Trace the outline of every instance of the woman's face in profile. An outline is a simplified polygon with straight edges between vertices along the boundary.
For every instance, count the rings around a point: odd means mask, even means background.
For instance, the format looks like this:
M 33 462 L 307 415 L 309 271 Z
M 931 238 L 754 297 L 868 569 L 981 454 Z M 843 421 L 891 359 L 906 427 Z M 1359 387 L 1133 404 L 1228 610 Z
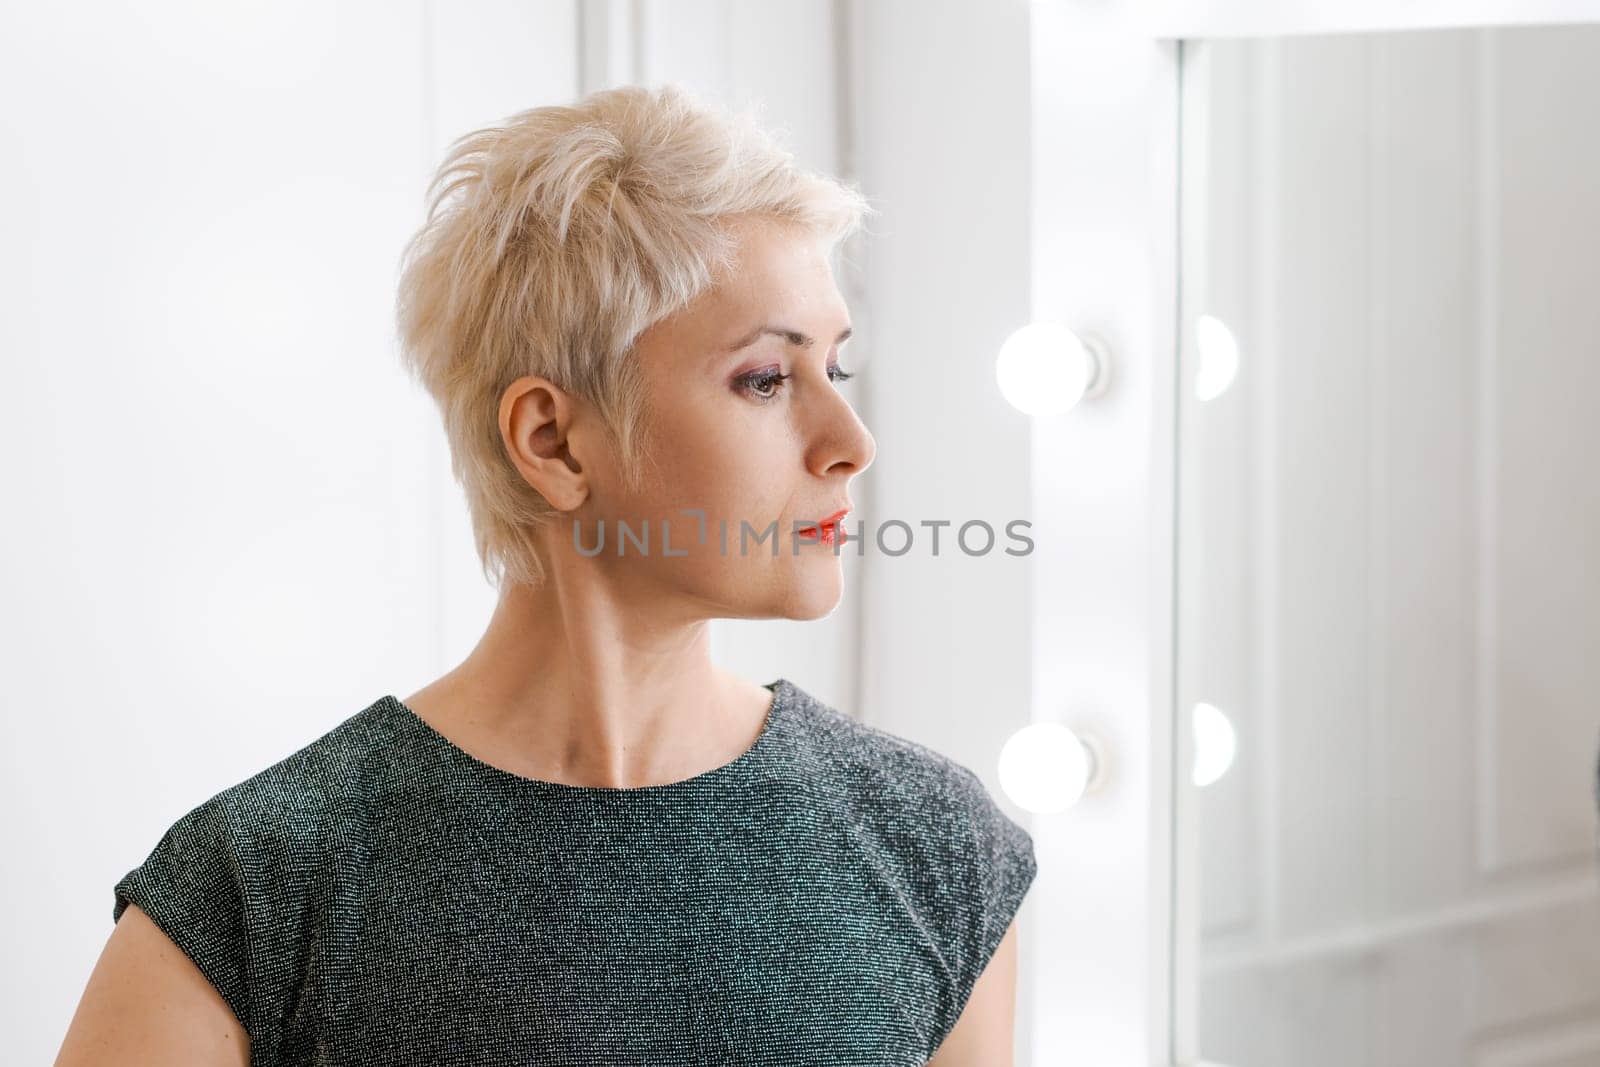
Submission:
M 692 600 L 709 617 L 813 619 L 830 613 L 842 598 L 842 554 L 858 549 L 850 540 L 835 546 L 815 537 L 796 539 L 791 531 L 853 506 L 849 482 L 872 463 L 876 444 L 853 409 L 837 376 L 850 368 L 840 360 L 838 337 L 850 328 L 850 317 L 823 248 L 803 230 L 771 222 L 739 222 L 739 263 L 723 282 L 678 315 L 654 325 L 639 338 L 636 351 L 648 382 L 651 429 L 645 442 L 659 471 L 638 497 L 616 502 L 594 501 L 606 514 L 650 518 L 650 553 L 628 566 L 665 593 Z M 660 544 L 661 519 L 670 520 L 670 557 Z M 705 513 L 703 545 L 699 518 L 678 509 L 698 509 Z M 607 529 L 606 553 L 615 554 L 614 530 Z M 597 530 L 585 526 L 585 545 L 593 546 Z M 840 526 L 854 528 L 861 518 L 852 512 Z

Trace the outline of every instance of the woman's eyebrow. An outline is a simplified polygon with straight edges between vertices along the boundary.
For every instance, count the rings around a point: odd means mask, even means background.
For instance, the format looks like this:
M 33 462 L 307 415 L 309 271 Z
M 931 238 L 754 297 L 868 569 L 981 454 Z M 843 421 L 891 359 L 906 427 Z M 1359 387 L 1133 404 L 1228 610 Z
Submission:
M 748 335 L 734 342 L 727 350 L 735 351 L 746 347 L 765 335 L 775 335 L 783 338 L 790 344 L 808 348 L 814 343 L 814 339 L 798 331 L 788 328 L 771 325 L 763 325 Z M 847 327 L 835 339 L 834 344 L 841 344 L 853 334 L 853 327 Z

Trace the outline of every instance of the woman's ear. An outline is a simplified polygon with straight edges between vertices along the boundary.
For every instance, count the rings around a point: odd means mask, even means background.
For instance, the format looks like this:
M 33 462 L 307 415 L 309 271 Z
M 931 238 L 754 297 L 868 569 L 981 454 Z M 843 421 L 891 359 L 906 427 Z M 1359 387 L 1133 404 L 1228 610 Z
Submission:
M 588 478 L 572 447 L 574 422 L 577 411 L 576 401 L 557 385 L 540 376 L 524 376 L 512 382 L 501 396 L 498 425 L 509 457 L 524 479 L 559 511 L 570 511 L 581 505 L 589 494 Z

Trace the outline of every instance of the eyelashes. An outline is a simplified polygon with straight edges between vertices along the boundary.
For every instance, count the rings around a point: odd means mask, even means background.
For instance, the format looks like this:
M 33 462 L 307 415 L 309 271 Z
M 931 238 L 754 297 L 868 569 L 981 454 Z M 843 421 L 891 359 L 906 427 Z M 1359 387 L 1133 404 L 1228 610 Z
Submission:
M 776 399 L 785 387 L 784 383 L 790 379 L 792 375 L 778 373 L 769 369 L 742 376 L 736 380 L 741 390 L 758 401 L 767 402 Z M 837 385 L 854 377 L 854 373 L 845 371 L 836 364 L 828 367 L 828 378 Z

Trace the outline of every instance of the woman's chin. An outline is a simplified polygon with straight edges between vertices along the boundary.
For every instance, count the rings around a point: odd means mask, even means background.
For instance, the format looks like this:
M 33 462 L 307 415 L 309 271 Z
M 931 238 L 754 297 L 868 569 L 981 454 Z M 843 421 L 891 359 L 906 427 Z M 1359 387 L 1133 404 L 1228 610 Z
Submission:
M 795 587 L 791 591 L 785 617 L 802 621 L 823 618 L 831 614 L 841 603 L 843 592 L 842 574 L 836 562 L 830 566 L 815 566 L 802 568 Z

